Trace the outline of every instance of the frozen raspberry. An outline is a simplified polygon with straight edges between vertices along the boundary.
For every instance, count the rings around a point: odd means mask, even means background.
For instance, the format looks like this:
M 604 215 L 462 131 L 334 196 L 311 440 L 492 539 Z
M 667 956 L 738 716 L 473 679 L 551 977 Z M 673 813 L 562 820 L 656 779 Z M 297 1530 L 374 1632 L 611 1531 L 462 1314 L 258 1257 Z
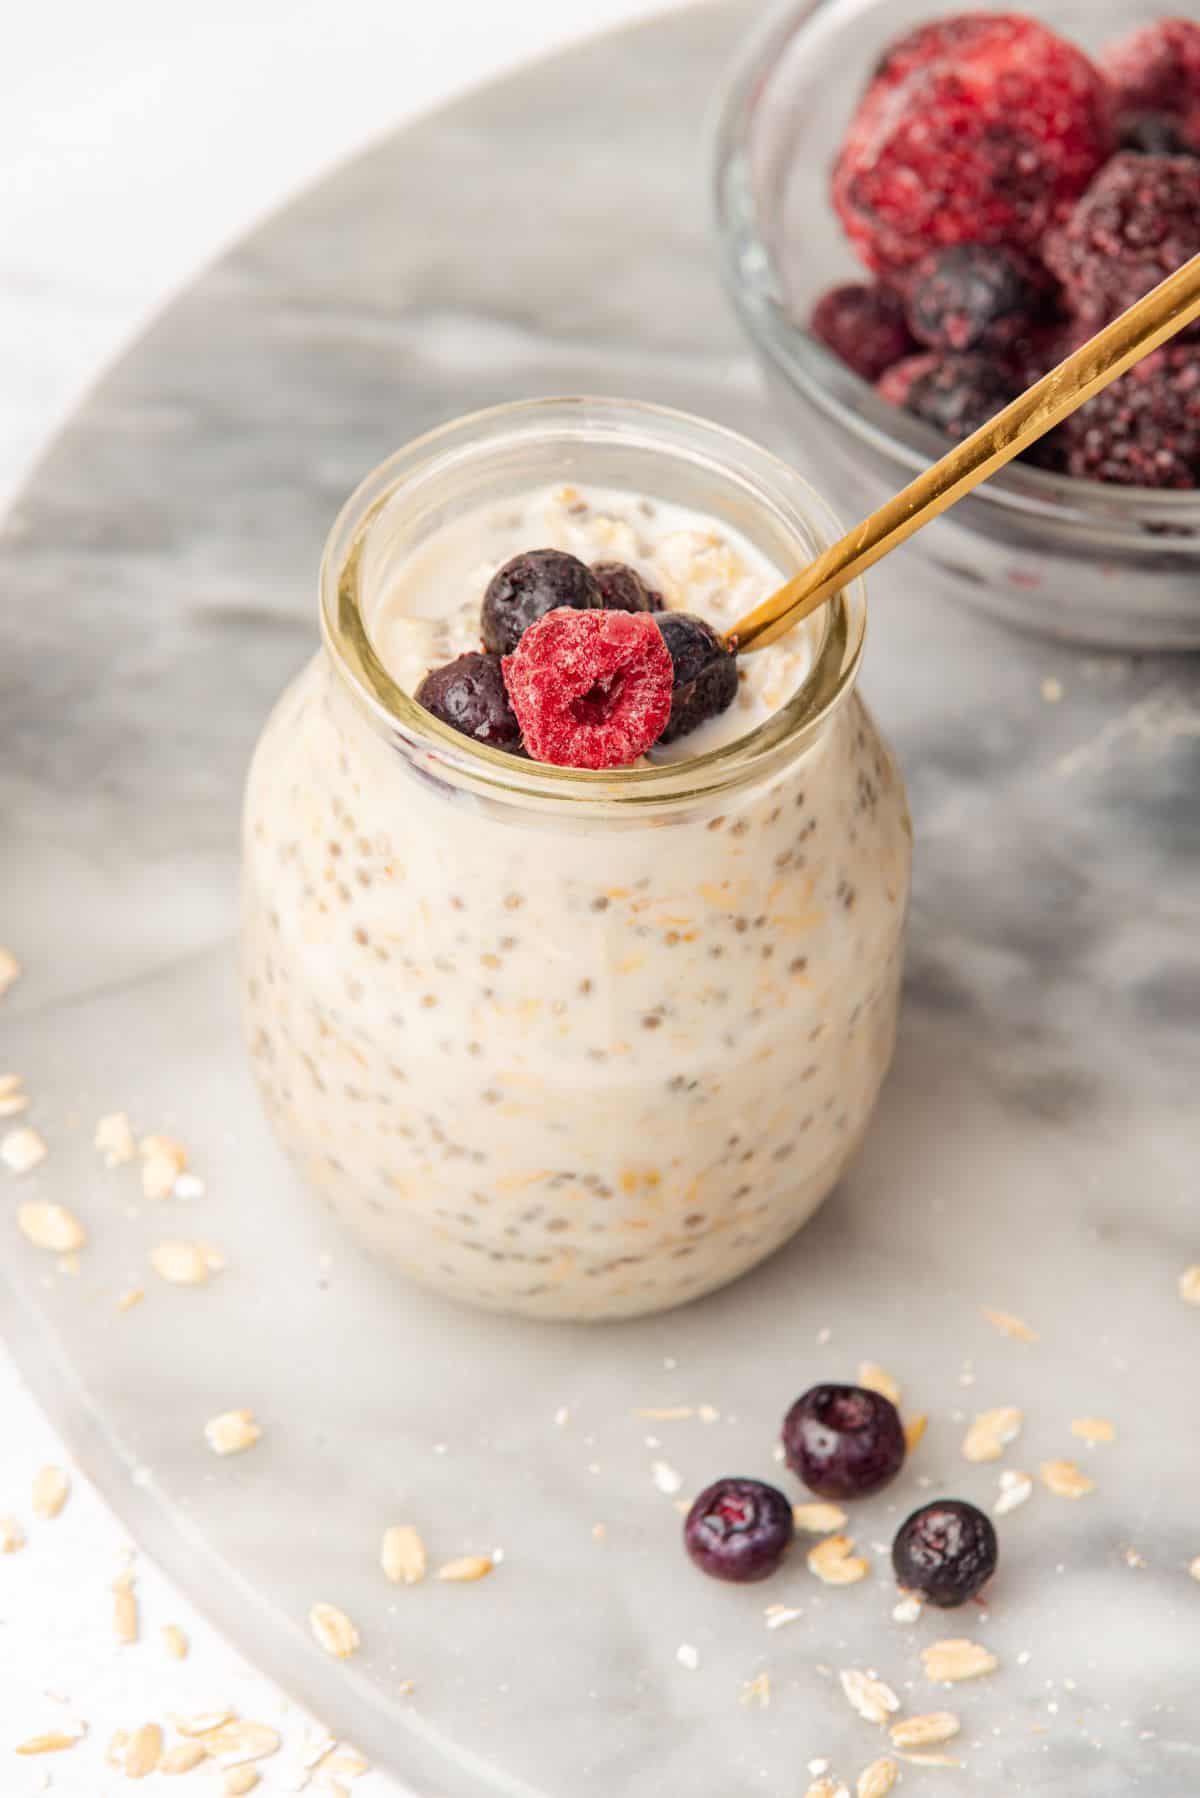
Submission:
M 913 351 L 915 346 L 906 322 L 903 304 L 899 297 L 883 285 L 850 284 L 831 289 L 817 302 L 810 319 L 810 331 L 860 377 L 873 384 L 890 367 Z
M 1061 429 L 1067 444 L 1067 470 L 1073 475 L 1109 483 L 1183 491 L 1200 486 L 1200 347 L 1174 344 L 1147 358 L 1069 418 Z
M 739 679 L 736 657 L 705 620 L 684 612 L 664 612 L 657 622 L 673 662 L 672 704 L 669 722 L 659 741 L 669 744 L 727 710 L 738 693 Z
M 603 607 L 608 610 L 660 612 L 663 608 L 663 595 L 650 588 L 634 568 L 620 562 L 593 563 L 592 572 L 599 586 Z
M 1062 280 L 1071 311 L 1081 322 L 1097 328 L 1130 306 L 1200 250 L 1200 161 L 1189 158 L 1121 154 L 1112 159 L 1077 205 L 1067 223 L 1048 237 L 1042 251 L 1048 266 Z
M 1123 113 L 1118 120 L 1118 143 L 1121 150 L 1147 155 L 1182 156 L 1200 156 L 1200 109 L 1186 120 L 1163 112 L 1144 111 Z
M 496 572 L 485 591 L 481 614 L 482 635 L 485 648 L 494 655 L 509 655 L 517 646 L 525 630 L 551 610 L 562 608 L 599 608 L 603 601 L 594 572 L 574 556 L 552 549 L 527 551 L 511 559 Z
M 1038 23 L 1019 14 L 968 14 L 930 23 L 899 41 L 885 57 L 855 117 L 834 171 L 834 202 L 859 255 L 872 268 L 901 271 L 934 247 L 965 242 L 1002 243 L 1031 250 L 1085 188 L 1113 147 L 1112 104 L 1107 84 L 1085 55 Z
M 1161 19 L 1113 43 L 1100 54 L 1101 66 L 1115 90 L 1120 110 L 1164 112 L 1183 115 L 1200 105 L 1200 24 L 1183 18 Z
M 647 613 L 557 608 L 525 631 L 516 652 L 503 660 L 504 678 L 530 754 L 546 763 L 594 770 L 623 766 L 635 761 L 659 738 L 670 718 L 673 671 L 670 654 L 655 619 Z
M 520 728 L 510 704 L 499 659 L 479 653 L 467 653 L 448 664 L 427 673 L 414 694 L 417 701 L 440 720 L 461 733 L 495 748 L 514 750 L 520 747 Z
M 942 355 L 933 352 L 911 358 L 891 369 L 876 387 L 882 398 L 932 425 L 954 440 L 963 440 L 1007 405 L 1022 390 L 1009 364 L 982 354 Z
M 975 350 L 1007 350 L 1034 331 L 1045 284 L 1027 257 L 1003 245 L 958 244 L 932 253 L 916 264 L 908 290 L 908 322 L 915 338 L 932 348 L 960 352 Z

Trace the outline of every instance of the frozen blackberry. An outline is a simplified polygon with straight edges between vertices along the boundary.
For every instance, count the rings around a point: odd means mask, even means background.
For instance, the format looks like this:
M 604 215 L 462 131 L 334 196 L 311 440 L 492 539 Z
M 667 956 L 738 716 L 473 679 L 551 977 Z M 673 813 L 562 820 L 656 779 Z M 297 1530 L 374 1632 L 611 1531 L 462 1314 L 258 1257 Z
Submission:
M 592 570 L 576 557 L 554 549 L 539 549 L 518 554 L 496 572 L 485 591 L 481 614 L 482 635 L 485 648 L 494 655 L 503 656 L 513 653 L 526 630 L 549 612 L 561 608 L 599 609 L 603 602 L 600 586 Z
M 915 268 L 908 291 L 907 321 L 914 337 L 931 348 L 960 353 L 976 350 L 1007 350 L 1034 330 L 1045 286 L 1044 274 L 1039 278 L 1030 259 L 1006 246 L 971 243 L 954 245 L 926 256 Z
M 604 609 L 632 612 L 661 612 L 664 603 L 662 595 L 651 588 L 633 568 L 621 562 L 593 563 L 592 572 L 598 584 Z
M 887 369 L 912 352 L 915 346 L 906 321 L 903 301 L 885 285 L 853 283 L 834 288 L 821 296 L 810 318 L 810 331 L 859 376 L 873 384 Z
M 876 388 L 882 398 L 928 423 L 956 441 L 964 439 L 1003 409 L 1022 390 L 1010 364 L 980 353 L 942 355 L 931 353 L 908 359 L 886 374 Z
M 896 1534 L 891 1559 L 899 1586 L 938 1608 L 952 1608 L 963 1604 L 978 1593 L 995 1572 L 998 1555 L 997 1535 L 988 1517 L 966 1501 L 943 1499 L 924 1505 L 908 1518 Z
M 750 1478 L 725 1478 L 711 1485 L 692 1503 L 683 1528 L 685 1547 L 691 1559 L 700 1569 L 714 1578 L 737 1583 L 749 1583 L 765 1579 L 779 1567 L 795 1535 L 792 1507 L 785 1495 L 769 1484 Z
M 1071 311 L 1083 323 L 1097 328 L 1136 302 L 1200 250 L 1200 160 L 1190 157 L 1143 155 L 1123 152 L 1112 159 L 1077 205 L 1066 225 L 1049 235 L 1043 248 L 1044 261 L 1063 284 Z
M 846 1385 L 821 1385 L 811 1388 L 793 1404 L 784 1421 L 782 1437 L 788 1467 L 819 1497 L 839 1500 L 866 1497 L 889 1483 L 899 1471 L 907 1454 L 904 1433 L 896 1407 L 886 1397 L 870 1389 Z
M 510 703 L 500 662 L 493 656 L 472 652 L 427 673 L 415 692 L 416 700 L 442 722 L 465 735 L 495 748 L 513 751 L 520 749 L 521 729 Z
M 736 655 L 726 648 L 720 637 L 703 619 L 687 613 L 666 610 L 656 620 L 670 655 L 673 671 L 670 720 L 658 740 L 664 744 L 671 743 L 724 712 L 735 700 L 739 683 Z
M 1145 359 L 1069 418 L 1059 430 L 1065 441 L 1067 470 L 1074 476 L 1115 484 L 1163 490 L 1188 490 L 1200 486 L 1200 346 L 1173 343 Z
M 526 631 L 516 652 L 503 660 L 504 679 L 529 752 L 541 761 L 596 771 L 634 763 L 663 733 L 672 712 L 672 662 L 655 619 L 645 614 L 561 608 L 548 613 Z

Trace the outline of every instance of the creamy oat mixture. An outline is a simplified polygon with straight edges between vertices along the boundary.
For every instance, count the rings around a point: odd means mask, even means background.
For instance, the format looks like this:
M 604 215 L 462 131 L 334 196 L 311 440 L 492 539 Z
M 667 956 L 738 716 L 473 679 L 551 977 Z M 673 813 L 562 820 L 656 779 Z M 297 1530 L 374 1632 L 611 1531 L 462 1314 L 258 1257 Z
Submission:
M 265 730 L 249 777 L 245 821 L 245 1013 L 253 1064 L 276 1131 L 296 1164 L 347 1226 L 414 1277 L 467 1300 L 545 1317 L 610 1317 L 663 1308 L 720 1285 L 760 1260 L 804 1222 L 836 1181 L 864 1131 L 893 1045 L 911 841 L 901 781 L 860 700 L 847 696 L 806 751 L 770 778 L 678 811 L 584 817 L 476 796 L 416 769 L 372 731 L 326 659 L 318 657 L 283 696 Z M 413 689 L 428 666 L 478 643 L 478 605 L 491 572 L 519 550 L 547 546 L 632 563 L 668 601 L 726 627 L 781 577 L 714 521 L 631 496 L 557 490 L 466 518 L 427 542 L 379 597 L 368 621 L 377 650 L 399 683 Z M 750 729 L 794 692 L 810 654 L 805 639 L 747 658 L 742 691 L 732 711 L 667 752 L 683 758 Z

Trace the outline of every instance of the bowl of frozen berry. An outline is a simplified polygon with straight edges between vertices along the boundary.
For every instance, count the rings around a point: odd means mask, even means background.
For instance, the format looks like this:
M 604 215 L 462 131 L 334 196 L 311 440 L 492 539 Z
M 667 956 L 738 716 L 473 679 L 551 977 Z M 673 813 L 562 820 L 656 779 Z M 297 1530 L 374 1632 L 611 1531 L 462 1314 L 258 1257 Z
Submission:
M 1040 0 L 1032 12 L 969 9 L 935 0 L 794 0 L 749 43 L 728 80 L 716 129 L 714 194 L 723 273 L 790 436 L 793 459 L 833 494 L 842 513 L 867 514 L 1200 249 L 1200 21 L 1159 16 L 1141 0 Z M 904 557 L 926 587 L 1060 639 L 1127 649 L 1200 649 L 1200 329 L 1157 352 L 913 540 Z

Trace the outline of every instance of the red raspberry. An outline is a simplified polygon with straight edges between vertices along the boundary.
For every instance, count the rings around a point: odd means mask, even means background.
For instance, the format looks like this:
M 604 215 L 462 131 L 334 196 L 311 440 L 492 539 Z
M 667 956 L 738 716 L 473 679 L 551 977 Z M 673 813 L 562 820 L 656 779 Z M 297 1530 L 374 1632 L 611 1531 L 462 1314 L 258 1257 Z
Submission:
M 634 763 L 660 736 L 671 718 L 673 660 L 652 614 L 579 609 L 554 609 L 525 631 L 515 652 L 503 659 L 504 679 L 530 755 L 547 763 L 596 770 Z
M 1175 344 L 1147 358 L 1067 420 L 1061 431 L 1065 438 L 1067 469 L 1071 475 L 1111 483 L 1169 490 L 1187 490 L 1200 486 L 1200 352 L 1193 346 Z
M 1098 327 L 1135 302 L 1200 250 L 1200 159 L 1154 156 L 1125 152 L 1113 158 L 1080 201 L 1065 226 L 1049 235 L 1043 247 L 1044 260 L 1065 286 L 1070 309 L 1082 323 Z
M 887 369 L 916 349 L 905 319 L 904 303 L 894 293 L 882 285 L 848 284 L 829 290 L 817 303 L 810 319 L 811 332 L 862 378 L 874 384 Z
M 834 172 L 834 203 L 861 258 L 874 268 L 901 271 L 932 248 L 965 242 L 998 243 L 1032 250 L 1088 184 L 1113 147 L 1113 111 L 1108 86 L 1085 55 L 1035 21 L 1016 14 L 977 14 L 936 21 L 900 40 L 884 58 L 852 124 Z
M 1164 112 L 1183 116 L 1200 107 L 1200 24 L 1181 18 L 1158 20 L 1107 46 L 1101 53 L 1101 66 L 1116 91 L 1117 103 L 1122 112 Z

